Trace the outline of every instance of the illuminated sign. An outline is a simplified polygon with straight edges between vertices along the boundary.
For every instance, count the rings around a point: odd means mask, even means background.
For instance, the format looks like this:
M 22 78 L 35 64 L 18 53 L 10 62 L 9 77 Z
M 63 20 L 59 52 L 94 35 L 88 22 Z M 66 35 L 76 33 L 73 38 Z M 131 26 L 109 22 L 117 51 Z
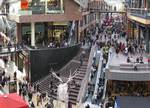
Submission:
M 63 13 L 64 12 L 63 7 L 63 0 L 46 0 L 46 4 L 45 2 L 46 6 L 46 12 L 49 13 Z
M 28 0 L 21 0 L 21 9 L 23 10 L 27 10 L 28 8 L 29 3 Z

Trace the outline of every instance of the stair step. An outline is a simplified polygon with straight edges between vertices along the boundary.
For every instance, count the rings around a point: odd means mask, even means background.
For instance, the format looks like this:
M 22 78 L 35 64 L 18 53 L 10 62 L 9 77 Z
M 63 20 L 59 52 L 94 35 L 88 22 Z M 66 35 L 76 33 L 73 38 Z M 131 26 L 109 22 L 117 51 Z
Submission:
M 85 74 L 87 72 L 85 71 L 80 71 L 79 69 L 78 73 L 81 74 Z
M 71 96 L 70 95 L 69 100 L 72 100 L 77 101 L 77 97 L 73 96 Z
M 80 77 L 84 78 L 85 74 L 80 74 L 80 72 L 77 76 L 76 74 L 76 77 Z
M 69 92 L 78 93 L 79 91 L 79 89 L 70 89 Z
M 71 104 L 76 105 L 77 103 L 77 101 L 71 100 L 69 100 Z
M 87 69 L 87 66 L 80 66 L 79 70 L 80 69 Z
M 78 97 L 78 93 L 69 92 L 69 96 L 71 96 Z
M 86 72 L 86 69 L 80 68 L 79 71 L 82 71 Z
M 81 76 L 77 76 L 73 79 L 77 79 L 82 80 L 85 78 Z

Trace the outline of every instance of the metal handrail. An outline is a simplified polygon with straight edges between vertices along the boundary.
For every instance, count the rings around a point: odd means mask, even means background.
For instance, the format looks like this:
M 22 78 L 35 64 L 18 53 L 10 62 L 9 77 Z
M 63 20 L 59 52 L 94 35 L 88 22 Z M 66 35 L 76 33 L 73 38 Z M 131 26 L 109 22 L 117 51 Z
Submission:
M 103 58 L 103 51 L 101 50 L 99 63 L 98 68 L 98 73 L 97 74 L 95 86 L 93 98 L 96 96 L 97 96 L 98 88 L 99 79 L 101 75 L 103 63 L 102 64 Z
M 113 52 L 111 47 L 109 50 L 108 59 L 108 61 L 106 65 L 105 73 L 105 75 L 107 71 L 108 73 L 110 66 L 110 64 L 112 60 L 113 55 L 114 57 Z M 105 77 L 104 90 L 103 89 L 104 92 L 103 93 L 102 100 L 104 100 L 106 96 L 107 84 L 106 74 Z
M 128 13 L 135 15 L 135 16 L 147 18 L 149 19 L 150 17 L 150 9 L 140 8 L 129 8 L 128 11 Z

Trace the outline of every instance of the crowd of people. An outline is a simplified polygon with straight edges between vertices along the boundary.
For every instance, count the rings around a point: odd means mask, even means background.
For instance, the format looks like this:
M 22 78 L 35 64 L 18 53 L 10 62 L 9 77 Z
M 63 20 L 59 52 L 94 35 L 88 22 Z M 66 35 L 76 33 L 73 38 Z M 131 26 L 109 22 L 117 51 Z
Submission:
M 61 42 L 56 41 L 55 43 L 55 41 L 51 41 L 48 46 L 50 48 L 56 48 L 65 47 L 69 47 L 69 43 L 68 42 L 64 40 L 64 41 L 60 43 Z
M 0 91 L 1 95 L 2 95 L 8 92 L 9 93 L 18 93 L 18 95 L 22 97 L 29 105 L 29 108 L 35 108 L 40 105 L 44 106 L 44 108 L 53 108 L 53 106 L 52 102 L 51 102 L 49 97 L 45 94 L 45 95 L 38 92 L 37 88 L 36 86 L 32 86 L 25 77 L 21 80 L 16 76 L 18 76 L 16 71 L 12 74 L 6 73 L 3 69 L 0 75 Z M 34 100 L 33 98 L 34 96 Z

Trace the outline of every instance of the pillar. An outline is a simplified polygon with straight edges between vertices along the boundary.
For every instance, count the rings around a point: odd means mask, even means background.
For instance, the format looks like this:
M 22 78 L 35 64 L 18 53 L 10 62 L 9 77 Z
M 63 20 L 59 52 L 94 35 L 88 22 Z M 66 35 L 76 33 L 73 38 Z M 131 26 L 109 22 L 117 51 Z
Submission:
M 33 22 L 31 22 L 31 46 L 33 46 L 34 48 L 35 44 L 35 23 Z
M 150 41 L 149 32 L 149 28 L 146 28 L 145 38 L 146 46 L 146 52 L 149 53 L 150 51 L 150 47 L 149 49 L 150 45 Z
M 80 25 L 82 25 L 80 23 L 82 22 L 78 21 L 78 26 L 77 24 L 78 30 L 77 29 L 78 33 L 78 43 L 80 43 L 81 35 L 81 29 Z
M 142 43 L 140 42 L 141 38 L 140 34 L 141 36 L 141 33 L 140 26 L 138 24 L 138 44 Z
M 132 39 L 136 38 L 134 36 L 134 24 L 132 24 Z
M 20 23 L 17 23 L 16 32 L 17 30 L 16 42 L 18 43 L 22 42 L 22 37 L 21 30 L 22 28 Z
M 79 30 L 78 26 L 79 28 L 78 24 L 79 26 L 79 21 L 76 21 L 75 25 L 76 23 L 75 30 L 75 40 L 76 38 L 75 43 L 76 43 L 80 42 L 78 40 L 79 36 L 79 32 L 78 34 Z

